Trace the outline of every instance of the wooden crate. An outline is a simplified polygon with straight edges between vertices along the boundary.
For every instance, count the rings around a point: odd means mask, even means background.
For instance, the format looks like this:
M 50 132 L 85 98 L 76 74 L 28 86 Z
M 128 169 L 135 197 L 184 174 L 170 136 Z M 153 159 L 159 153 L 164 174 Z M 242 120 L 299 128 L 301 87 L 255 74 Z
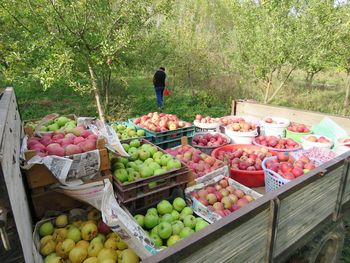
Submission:
M 28 184 L 29 188 L 32 189 L 40 188 L 49 186 L 53 184 L 58 183 L 58 181 L 51 172 L 45 165 L 41 164 L 35 164 L 30 169 L 25 171 L 26 177 Z M 104 147 L 105 142 L 102 138 L 97 141 L 97 148 L 99 149 L 100 159 L 100 171 L 104 171 L 109 170 L 110 166 L 108 155 L 108 151 Z M 28 160 L 35 156 L 35 151 L 26 151 L 25 156 L 26 160 Z
M 86 203 L 75 199 L 61 192 L 60 193 L 60 189 L 47 189 L 39 188 L 43 191 L 39 192 L 39 191 L 31 194 L 31 197 L 35 215 L 37 221 L 39 220 L 45 215 L 46 211 L 59 211 L 63 212 L 74 208 L 86 206 Z M 108 179 L 112 182 L 112 173 L 108 170 L 103 172 L 102 171 L 102 176 L 97 178 L 86 181 L 85 184 L 101 181 Z

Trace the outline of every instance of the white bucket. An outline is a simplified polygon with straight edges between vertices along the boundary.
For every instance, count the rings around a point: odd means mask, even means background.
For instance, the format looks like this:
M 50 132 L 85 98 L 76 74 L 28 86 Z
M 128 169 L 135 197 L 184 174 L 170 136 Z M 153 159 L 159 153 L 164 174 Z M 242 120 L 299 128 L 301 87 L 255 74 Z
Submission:
M 350 142 L 344 142 L 344 140 L 349 139 L 350 139 L 350 138 L 341 138 L 337 140 L 337 142 L 335 152 L 337 156 L 349 151 L 350 151 Z
M 333 141 L 329 138 L 325 136 L 321 135 L 316 135 L 313 134 L 304 136 L 301 138 L 302 148 L 305 150 L 315 147 L 322 148 L 331 149 L 331 148 L 333 145 Z M 322 136 L 329 140 L 331 142 L 327 143 L 312 142 L 305 139 L 309 137 L 310 136 L 315 136 L 317 138 L 322 137 Z
M 195 127 L 195 131 L 198 132 L 220 132 L 220 127 L 221 123 L 220 122 L 208 123 L 202 123 L 196 120 L 193 123 Z
M 274 121 L 278 123 L 269 123 L 265 122 L 265 120 L 260 121 L 261 131 L 262 135 L 269 136 L 274 136 L 284 138 L 285 136 L 285 129 L 290 125 L 290 121 L 288 119 L 277 117 L 269 117 Z
M 231 143 L 238 144 L 252 144 L 254 138 L 258 135 L 257 130 L 246 132 L 236 132 L 231 130 L 226 127 L 225 128 L 225 134 L 231 139 Z

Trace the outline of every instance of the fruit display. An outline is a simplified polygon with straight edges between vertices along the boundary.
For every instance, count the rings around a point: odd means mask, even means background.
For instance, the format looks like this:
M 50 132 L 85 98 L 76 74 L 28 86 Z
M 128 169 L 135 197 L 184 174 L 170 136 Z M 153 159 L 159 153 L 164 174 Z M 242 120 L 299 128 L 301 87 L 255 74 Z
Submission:
M 209 116 L 203 117 L 202 115 L 198 114 L 195 117 L 195 121 L 193 122 L 198 123 L 218 123 L 220 122 L 220 118 L 214 118 Z
M 111 159 L 113 175 L 115 179 L 121 183 L 126 183 L 166 173 L 166 172 L 182 168 L 181 167 L 181 162 L 169 154 L 164 153 L 155 146 L 151 144 L 147 143 L 142 143 L 139 139 L 135 139 L 127 143 L 122 144 L 125 150 L 131 156 L 127 158 L 125 157 L 112 157 Z
M 115 123 L 111 124 L 111 126 L 116 132 L 119 139 L 122 140 L 128 140 L 128 139 L 144 137 L 145 135 L 145 131 L 141 129 L 138 129 L 134 126 L 128 126 L 122 123 Z
M 181 146 L 171 149 L 167 149 L 166 152 L 180 160 L 186 164 L 189 168 L 189 169 L 193 171 L 193 176 L 196 178 L 203 176 L 225 165 L 224 163 L 204 153 L 199 150 L 192 147 L 188 145 L 183 145 L 185 146 Z
M 255 131 L 257 128 L 256 124 L 244 121 L 245 120 L 237 119 L 237 121 L 226 125 L 225 128 L 234 132 L 248 132 Z
M 309 133 L 310 131 L 310 130 L 306 125 L 302 124 L 295 123 L 291 123 L 291 124 L 287 129 L 288 131 L 300 133 Z
M 154 112 L 148 114 L 141 117 L 135 118 L 133 121 L 134 124 L 146 129 L 152 132 L 164 132 L 170 130 L 175 130 L 180 128 L 191 127 L 192 125 L 191 123 L 180 120 L 176 115 L 163 113 Z
M 307 135 L 304 139 L 311 142 L 318 143 L 330 143 L 331 141 L 331 140 L 324 136 L 319 136 L 319 137 L 312 135 L 308 136 Z
M 235 148 L 228 150 L 230 149 L 225 150 L 225 149 L 218 151 L 215 155 L 216 158 L 222 161 L 233 169 L 236 170 L 257 171 L 261 171 L 262 167 L 261 165 L 263 160 L 267 157 L 271 157 L 272 153 L 266 148 L 254 147 L 245 147 L 241 145 L 242 147 Z
M 268 147 L 277 150 L 282 149 L 291 150 L 295 150 L 300 148 L 300 146 L 297 142 L 290 138 L 284 139 L 272 135 L 270 136 L 260 136 L 256 137 L 253 141 L 253 143 L 257 145 L 262 146 Z
M 192 208 L 187 205 L 184 199 L 178 197 L 171 203 L 165 199 L 161 201 L 154 207 L 148 209 L 145 215 L 139 214 L 134 216 L 135 221 L 149 234 L 149 236 L 155 245 L 160 248 L 165 248 L 170 246 L 182 239 L 186 238 L 194 233 L 199 231 L 209 225 L 204 219 L 194 216 Z
M 44 258 L 45 263 L 67 262 L 76 263 L 97 263 L 110 262 L 137 263 L 141 260 L 132 249 L 128 248 L 127 244 L 102 221 L 100 212 L 94 209 L 89 211 L 86 221 L 78 220 L 71 222 L 66 214 L 61 214 L 54 220 L 45 221 L 39 228 L 40 241 L 38 247 L 39 252 Z
M 27 146 L 28 150 L 34 150 L 39 157 L 44 157 L 48 155 L 65 156 L 70 156 L 75 154 L 79 154 L 85 152 L 91 151 L 96 149 L 97 136 L 90 131 L 81 126 L 78 127 L 66 129 L 66 133 L 61 131 L 56 131 L 52 133 L 46 134 L 42 137 L 30 137 L 27 142 Z
M 229 138 L 223 136 L 222 134 L 218 133 L 206 133 L 204 134 L 195 134 L 195 135 L 192 140 L 192 144 L 193 146 L 208 147 L 217 147 L 223 145 L 224 145 L 230 142 Z
M 246 193 L 241 189 L 230 184 L 229 178 L 223 178 L 214 184 L 209 185 L 201 189 L 190 192 L 190 195 L 203 205 L 208 207 L 209 211 L 213 211 L 223 217 L 245 206 L 256 199 L 253 196 Z
M 315 163 L 309 158 L 305 155 L 301 155 L 298 159 L 294 159 L 290 154 L 278 153 L 276 158 L 267 159 L 265 163 L 266 168 L 275 172 L 282 176 L 284 179 L 291 180 L 296 178 L 306 173 L 315 168 Z
M 64 116 L 61 116 L 49 121 L 40 127 L 39 126 L 39 131 L 42 132 L 53 132 L 59 130 L 67 130 L 75 128 L 77 125 L 77 124 L 76 120 L 73 120 Z

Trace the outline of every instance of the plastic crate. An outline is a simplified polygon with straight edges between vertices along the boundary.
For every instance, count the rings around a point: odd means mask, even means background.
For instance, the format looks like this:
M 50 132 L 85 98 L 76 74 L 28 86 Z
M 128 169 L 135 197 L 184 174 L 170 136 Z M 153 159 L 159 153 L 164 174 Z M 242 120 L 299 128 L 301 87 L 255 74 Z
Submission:
M 120 142 L 123 143 L 128 140 L 133 139 L 138 139 L 143 138 L 147 140 L 151 141 L 152 135 L 149 131 L 136 125 L 135 125 L 132 123 L 124 121 L 115 121 L 117 122 L 113 122 L 109 123 L 110 127 L 112 124 L 122 124 L 128 127 L 130 126 L 134 126 L 136 129 L 137 130 L 143 130 L 145 132 L 145 136 L 140 137 L 130 138 L 125 140 L 121 140 L 120 138 Z
M 277 157 L 273 156 L 275 157 L 265 158 L 262 163 L 262 167 L 264 172 L 265 180 L 265 191 L 268 192 L 273 191 L 277 189 L 287 183 L 291 181 L 290 180 L 282 178 L 279 174 L 269 169 L 267 169 L 265 163 L 269 160 L 271 160 L 277 158 Z
M 175 141 L 176 139 L 180 139 L 184 136 L 189 137 L 193 137 L 193 136 L 195 132 L 195 126 L 192 125 L 191 127 L 180 128 L 175 130 L 170 130 L 162 132 L 153 132 L 143 128 L 137 125 L 133 124 L 133 119 L 129 119 L 128 122 L 134 125 L 138 128 L 146 130 L 150 135 L 151 136 L 150 141 L 155 144 L 160 143 L 164 143 L 170 141 Z
M 156 145 L 161 148 L 165 150 L 165 149 L 177 147 L 177 146 L 181 145 L 181 137 L 173 140 L 165 141 L 158 143 L 153 143 Z M 192 144 L 192 141 L 193 137 L 187 137 L 189 145 L 190 144 Z

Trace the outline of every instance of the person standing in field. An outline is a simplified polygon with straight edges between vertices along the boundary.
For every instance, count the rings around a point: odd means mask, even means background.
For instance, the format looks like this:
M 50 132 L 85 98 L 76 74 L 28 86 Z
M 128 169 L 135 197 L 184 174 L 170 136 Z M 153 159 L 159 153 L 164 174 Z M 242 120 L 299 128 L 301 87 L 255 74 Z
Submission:
M 157 101 L 157 103 L 159 110 L 161 110 L 163 105 L 163 94 L 166 84 L 165 79 L 166 81 L 166 76 L 165 69 L 164 67 L 160 67 L 159 70 L 158 69 L 154 75 L 153 80 Z

